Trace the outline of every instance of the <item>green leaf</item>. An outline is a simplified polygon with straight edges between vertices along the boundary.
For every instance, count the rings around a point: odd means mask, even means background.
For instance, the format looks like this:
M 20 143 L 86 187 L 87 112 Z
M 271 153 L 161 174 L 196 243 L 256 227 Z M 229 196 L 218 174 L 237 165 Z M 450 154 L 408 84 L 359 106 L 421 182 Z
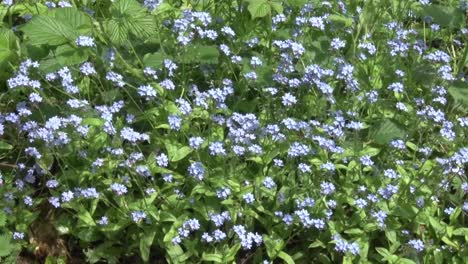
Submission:
M 1 27 L 0 28 L 0 65 L 4 64 L 6 62 L 15 54 L 17 37 L 16 36 L 11 30 Z
M 128 36 L 131 34 L 139 38 L 150 37 L 156 30 L 156 23 L 153 16 L 149 15 L 146 9 L 141 6 L 136 0 L 119 0 L 112 4 L 111 12 L 112 14 L 111 19 L 106 21 L 106 31 L 109 35 L 111 41 L 117 44 L 121 44 L 128 40 Z
M 13 146 L 3 141 L 0 141 L 0 150 L 9 150 L 13 149 Z
M 209 261 L 219 263 L 223 263 L 223 256 L 220 254 L 209 254 L 204 252 L 202 255 L 202 260 L 207 261 Z
M 45 15 L 37 15 L 32 18 L 26 25 L 21 28 L 22 30 L 28 38 L 29 44 L 34 45 L 40 45 L 44 44 L 53 45 L 60 45 L 75 40 L 76 36 L 72 27 L 65 23 L 55 18 Z
M 55 9 L 55 18 L 59 21 L 66 24 L 81 34 L 88 35 L 92 33 L 92 22 L 91 18 L 88 14 L 84 13 L 73 7 L 69 7 L 65 8 L 59 8 Z
M 281 2 L 274 1 L 270 1 L 272 2 L 269 2 L 272 9 L 274 9 L 278 14 L 282 14 L 283 12 L 283 6 Z
M 457 250 L 460 250 L 460 246 L 458 245 L 457 241 L 454 241 L 450 240 L 447 236 L 443 236 L 445 237 L 442 237 L 442 241 L 449 246 Z
M 88 59 L 88 55 L 86 54 L 85 53 L 83 49 L 79 49 L 68 44 L 64 44 L 57 47 L 55 53 L 57 61 L 62 65 L 69 65 L 67 66 L 78 64 L 84 62 Z
M 398 125 L 394 122 L 390 120 L 386 119 L 381 123 L 380 124 L 379 128 L 373 133 L 372 137 L 375 141 L 375 142 L 379 144 L 384 145 L 388 144 L 391 140 L 398 138 L 403 138 L 405 135 L 405 131 Z
M 345 26 L 345 27 L 349 27 L 352 26 L 353 22 L 353 19 L 351 18 L 346 17 L 342 15 L 335 14 L 331 14 L 333 15 L 328 16 L 328 19 L 335 23 L 341 24 Z
M 108 20 L 106 26 L 106 30 L 109 35 L 111 41 L 117 44 L 121 44 L 122 43 L 128 39 L 128 30 L 124 24 L 119 22 L 120 21 L 112 20 Z
M 432 17 L 434 22 L 444 27 L 455 27 L 460 26 L 463 22 L 463 12 L 458 8 L 446 5 L 430 4 L 432 5 L 425 5 L 422 10 L 422 16 L 424 17 L 428 16 Z
M 145 262 L 147 262 L 149 261 L 150 249 L 153 243 L 154 238 L 156 234 L 155 230 L 150 232 L 144 232 L 142 237 L 140 240 L 139 246 L 142 260 Z
M 271 7 L 267 0 L 253 0 L 255 1 L 251 1 L 248 7 L 248 11 L 249 11 L 253 19 L 258 18 L 264 17 L 270 14 L 271 12 Z
M 360 151 L 360 156 L 367 155 L 371 156 L 375 156 L 379 154 L 381 150 L 381 149 L 368 146 L 365 147 L 365 148 Z
M 143 60 L 144 65 L 147 66 L 157 69 L 161 68 L 164 60 L 170 58 L 170 57 L 160 52 L 157 52 L 153 53 L 149 53 L 144 55 Z
M 455 81 L 448 89 L 449 93 L 456 103 L 460 103 L 463 107 L 464 109 L 468 109 L 468 88 L 464 82 L 460 81 Z
M 190 45 L 186 50 L 186 51 L 181 54 L 180 57 L 176 58 L 179 61 L 183 63 L 196 63 L 217 64 L 219 57 L 219 52 L 217 47 L 213 45 Z
M 6 214 L 3 210 L 1 211 L 0 212 L 0 227 L 4 227 L 6 224 Z
M 286 4 L 292 7 L 299 8 L 299 7 L 303 7 L 308 1 L 309 0 L 285 0 Z
M 4 257 L 10 255 L 12 252 L 14 248 L 14 245 L 11 244 L 11 240 L 9 236 L 5 234 L 0 236 L 0 257 Z
M 458 228 L 453 231 L 453 235 L 458 236 L 468 236 L 468 228 Z
M 278 257 L 285 261 L 288 264 L 293 264 L 295 263 L 291 256 L 285 252 L 283 251 L 281 251 L 278 255 Z
M 82 208 L 78 213 L 77 217 L 84 223 L 82 224 L 78 224 L 78 226 L 83 226 L 87 227 L 96 226 L 96 223 L 95 223 L 93 218 L 89 212 L 83 207 Z
M 386 249 L 381 247 L 377 247 L 376 250 L 379 254 L 385 258 L 389 257 L 392 254 Z
M 319 240 L 316 240 L 307 247 L 309 248 L 315 248 L 319 247 L 326 248 L 326 246 L 323 242 Z
M 171 162 L 175 162 L 181 160 L 191 153 L 192 149 L 191 148 L 187 146 L 183 146 L 177 143 L 166 141 L 165 144 L 166 149 L 168 153 L 169 158 Z
M 395 263 L 398 264 L 415 264 L 417 263 L 412 260 L 407 258 L 401 258 Z

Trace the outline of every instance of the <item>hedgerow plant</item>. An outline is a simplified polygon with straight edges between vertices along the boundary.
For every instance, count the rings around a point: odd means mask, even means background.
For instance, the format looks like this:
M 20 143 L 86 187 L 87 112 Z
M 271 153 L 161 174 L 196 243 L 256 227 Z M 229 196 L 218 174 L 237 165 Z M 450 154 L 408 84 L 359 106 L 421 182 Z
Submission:
M 467 263 L 467 198 L 468 56 L 467 1 L 424 0 L 322 1 L 288 0 L 186 1 L 166 0 L 38 1 L 2 1 L 0 8 L 2 23 L 0 30 L 0 144 L 1 172 L 0 255 L 7 263 L 30 253 L 51 263 L 147 263 Z

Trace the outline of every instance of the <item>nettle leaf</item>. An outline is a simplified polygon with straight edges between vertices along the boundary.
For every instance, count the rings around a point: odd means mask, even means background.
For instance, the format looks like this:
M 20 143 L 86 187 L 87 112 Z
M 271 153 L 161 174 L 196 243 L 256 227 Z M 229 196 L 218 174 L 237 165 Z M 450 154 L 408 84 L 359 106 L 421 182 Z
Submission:
M 149 15 L 146 9 L 141 6 L 136 0 L 120 0 L 112 3 L 112 18 L 106 22 L 106 31 L 109 35 L 111 41 L 117 44 L 121 44 L 128 40 L 130 34 L 140 38 L 148 37 L 156 31 L 156 24 L 153 16 Z
M 91 34 L 92 28 L 92 21 L 90 16 L 86 13 L 82 12 L 75 8 L 70 7 L 68 8 L 61 8 L 55 9 L 55 18 L 60 21 L 65 23 L 72 27 L 76 31 L 85 35 Z
M 248 6 L 248 10 L 250 13 L 253 19 L 258 18 L 264 17 L 270 14 L 271 12 L 271 7 L 270 2 L 269 4 L 267 0 L 254 0 L 256 1 L 251 1 L 249 5 Z
M 372 137 L 376 143 L 383 145 L 384 145 L 388 144 L 391 140 L 399 138 L 403 138 L 405 135 L 405 131 L 398 125 L 394 122 L 390 120 L 387 119 L 380 123 L 380 124 L 378 129 L 373 133 Z
M 1 27 L 0 28 L 0 65 L 4 63 L 10 59 L 10 57 L 14 55 L 14 50 L 16 50 L 16 44 L 17 38 L 15 34 L 11 30 Z
M 89 16 L 75 8 L 60 8 L 46 15 L 42 14 L 34 16 L 26 25 L 22 27 L 22 30 L 29 39 L 29 43 L 32 45 L 41 45 L 46 44 L 54 46 L 63 44 L 69 42 L 74 42 L 79 35 L 87 34 L 91 34 L 92 26 L 91 20 Z
M 106 28 L 107 33 L 108 33 L 111 40 L 113 42 L 117 44 L 121 44 L 122 43 L 128 39 L 128 30 L 123 22 L 116 20 L 112 19 L 112 20 L 107 21 Z
M 9 236 L 5 234 L 0 236 L 0 257 L 4 257 L 10 255 L 12 252 L 14 248 L 14 245 L 11 244 L 11 240 Z
M 75 39 L 75 36 L 73 28 L 65 23 L 60 21 L 55 18 L 45 15 L 39 15 L 33 17 L 26 25 L 22 27 L 22 30 L 28 38 L 31 45 L 41 45 L 45 44 L 52 45 L 60 45 L 66 43 L 71 40 Z

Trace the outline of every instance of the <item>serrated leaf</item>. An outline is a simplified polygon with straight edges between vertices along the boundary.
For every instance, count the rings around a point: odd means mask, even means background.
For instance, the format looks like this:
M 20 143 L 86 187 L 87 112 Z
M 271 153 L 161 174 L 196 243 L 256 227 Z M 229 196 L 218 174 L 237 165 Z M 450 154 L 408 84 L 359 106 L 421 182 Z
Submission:
M 270 2 L 269 2 L 272 9 L 274 9 L 278 14 L 282 14 L 283 12 L 283 6 L 281 2 L 272 1 Z
M 124 24 L 118 21 L 112 19 L 106 22 L 106 30 L 109 35 L 110 40 L 114 43 L 118 44 L 122 43 L 128 39 L 128 29 L 126 28 Z
M 136 0 L 120 0 L 112 3 L 112 18 L 106 22 L 106 31 L 109 35 L 111 41 L 117 44 L 121 44 L 127 40 L 130 34 L 140 38 L 148 37 L 149 36 L 156 31 L 156 23 L 153 16 L 149 15 L 146 9 L 141 6 Z
M 15 34 L 11 30 L 1 27 L 0 28 L 0 65 L 9 60 L 9 58 L 15 54 L 14 51 L 16 48 L 16 44 L 17 38 Z
M 55 18 L 59 21 L 67 24 L 76 31 L 82 34 L 87 35 L 91 33 L 92 29 L 92 21 L 89 15 L 73 7 L 69 7 L 65 8 L 61 8 L 55 9 Z
M 5 234 L 0 236 L 0 257 L 4 257 L 10 255 L 12 252 L 14 248 L 15 247 L 11 244 L 11 240 L 9 236 Z
M 267 0 L 254 0 L 256 1 L 251 1 L 248 7 L 248 11 L 249 11 L 253 19 L 258 18 L 264 17 L 270 14 L 271 12 L 271 7 Z
M 37 15 L 32 18 L 26 25 L 21 28 L 22 30 L 28 38 L 29 44 L 34 45 L 40 45 L 44 44 L 53 45 L 60 45 L 74 40 L 76 35 L 72 27 L 63 22 L 62 22 L 55 18 L 45 15 Z

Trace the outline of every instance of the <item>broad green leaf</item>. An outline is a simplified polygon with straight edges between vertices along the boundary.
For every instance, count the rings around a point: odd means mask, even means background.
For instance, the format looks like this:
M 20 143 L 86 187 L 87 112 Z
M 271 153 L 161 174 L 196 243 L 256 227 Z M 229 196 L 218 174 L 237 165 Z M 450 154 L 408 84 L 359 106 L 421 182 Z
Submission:
M 425 5 L 422 10 L 422 16 L 424 17 L 428 16 L 432 17 L 433 21 L 438 24 L 444 27 L 455 27 L 460 26 L 463 22 L 463 12 L 458 8 L 452 6 L 435 4 Z
M 192 151 L 192 149 L 191 148 L 187 146 L 183 146 L 179 144 L 173 143 L 167 141 L 166 143 L 165 141 L 165 146 L 168 153 L 169 158 L 171 162 L 175 162 L 181 160 L 191 153 Z
M 453 235 L 458 236 L 468 236 L 468 228 L 458 228 L 453 231 Z
M 110 20 L 106 22 L 106 30 L 110 37 L 111 41 L 117 44 L 121 44 L 122 43 L 128 39 L 128 31 L 127 27 L 123 23 L 113 19 Z
M 332 14 L 327 18 L 333 22 L 341 24 L 345 26 L 345 27 L 349 27 L 352 26 L 353 22 L 353 19 L 345 16 L 336 14 Z
M 84 223 L 77 226 L 85 226 L 87 227 L 96 226 L 96 223 L 95 223 L 93 218 L 89 212 L 85 209 L 83 208 L 77 213 L 77 217 Z
M 15 54 L 17 37 L 16 36 L 11 30 L 1 27 L 0 28 L 0 65 L 1 65 L 6 62 Z
M 448 238 L 447 236 L 443 236 L 442 239 L 443 242 L 449 246 L 457 250 L 460 250 L 460 247 L 457 241 L 453 241 Z
M 468 109 L 468 87 L 464 82 L 460 81 L 455 81 L 448 89 L 449 94 L 450 94 L 456 103 L 460 103 L 464 109 Z
M 271 12 L 271 7 L 267 0 L 252 0 L 248 6 L 248 10 L 250 13 L 253 19 L 258 18 L 264 17 L 270 14 Z
M 281 2 L 279 1 L 270 1 L 269 3 L 272 9 L 274 9 L 278 14 L 282 14 L 283 12 L 283 6 Z
M 382 257 L 386 258 L 390 256 L 392 254 L 386 249 L 381 247 L 377 247 L 376 250 Z
M 285 252 L 283 251 L 281 251 L 278 255 L 278 257 L 285 261 L 288 264 L 293 264 L 295 263 L 291 256 Z
M 290 6 L 293 7 L 297 8 L 299 7 L 303 7 L 308 1 L 309 0 L 286 0 L 285 3 Z
M 145 262 L 147 262 L 149 261 L 150 249 L 153 243 L 154 238 L 156 234 L 155 230 L 150 232 L 144 232 L 142 237 L 140 240 L 139 246 L 142 260 Z
M 11 240 L 9 236 L 5 234 L 4 235 L 0 235 L 0 257 L 4 257 L 10 255 L 12 252 L 14 248 L 15 247 L 11 244 Z
M 401 128 L 394 122 L 390 120 L 387 119 L 380 123 L 380 124 L 377 130 L 373 133 L 372 137 L 376 143 L 383 145 L 384 145 L 388 144 L 391 140 L 399 138 L 403 138 L 405 135 L 405 131 Z
M 155 69 L 158 69 L 162 67 L 162 64 L 164 60 L 170 58 L 170 57 L 160 52 L 156 52 L 154 53 L 149 53 L 144 55 L 143 60 L 144 65 L 147 66 L 151 67 Z
M 14 147 L 13 146 L 3 141 L 0 141 L 0 150 L 10 150 Z
M 0 227 L 4 227 L 6 224 L 6 213 L 4 211 L 0 211 Z
M 60 45 L 75 40 L 76 36 L 72 27 L 65 23 L 55 18 L 45 15 L 37 15 L 32 18 L 26 25 L 21 28 L 22 30 L 28 38 L 29 44 L 34 45 L 41 45 L 45 44 L 52 45 Z
M 179 61 L 183 63 L 198 63 L 217 64 L 219 57 L 219 52 L 217 47 L 213 45 L 192 45 L 186 49 L 186 51 L 181 54 L 180 57 L 176 58 Z
M 365 148 L 360 151 L 360 155 L 362 156 L 364 155 L 375 156 L 379 154 L 381 150 L 381 149 L 368 146 L 365 147 Z
M 117 44 L 121 44 L 128 40 L 128 35 L 133 35 L 139 38 L 147 37 L 153 34 L 156 30 L 156 23 L 153 16 L 149 15 L 146 10 L 141 4 L 134 0 L 118 0 L 112 4 L 112 16 L 106 23 L 106 31 L 109 35 L 111 41 Z
M 55 9 L 55 18 L 59 21 L 67 24 L 75 31 L 81 34 L 87 35 L 91 34 L 92 28 L 92 21 L 89 15 L 83 12 L 82 12 L 75 8 L 71 7 L 61 8 Z
M 80 49 L 75 47 L 68 44 L 64 44 L 57 47 L 55 53 L 56 58 L 59 63 L 64 66 L 68 66 L 78 64 L 84 62 L 88 59 L 88 56 L 83 49 Z

